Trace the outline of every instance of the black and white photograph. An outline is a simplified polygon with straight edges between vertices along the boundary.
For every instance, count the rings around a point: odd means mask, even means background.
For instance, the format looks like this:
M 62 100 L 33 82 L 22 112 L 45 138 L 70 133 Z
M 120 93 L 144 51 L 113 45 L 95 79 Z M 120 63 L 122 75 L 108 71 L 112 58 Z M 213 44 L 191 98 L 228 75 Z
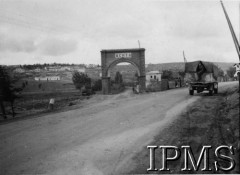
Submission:
M 240 174 L 239 160 L 240 156 L 240 16 L 240 0 L 0 0 L 0 175 L 7 175 L 115 175 L 160 174 Z

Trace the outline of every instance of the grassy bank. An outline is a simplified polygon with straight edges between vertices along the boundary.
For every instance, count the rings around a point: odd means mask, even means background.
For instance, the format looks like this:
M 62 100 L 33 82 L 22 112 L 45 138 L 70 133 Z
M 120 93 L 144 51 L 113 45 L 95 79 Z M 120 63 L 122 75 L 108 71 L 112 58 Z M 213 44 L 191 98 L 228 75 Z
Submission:
M 168 166 L 171 171 L 163 172 L 164 171 L 148 172 L 149 164 L 149 151 L 145 145 L 143 150 L 134 157 L 133 160 L 135 167 L 130 173 L 138 174 L 141 173 L 157 173 L 155 174 L 170 173 L 180 174 L 187 173 L 198 173 L 202 174 L 205 173 L 209 174 L 216 173 L 239 173 L 239 151 L 238 147 L 239 133 L 239 111 L 238 107 L 239 101 L 238 87 L 236 86 L 229 89 L 225 89 L 217 95 L 209 96 L 202 95 L 203 97 L 201 98 L 179 116 L 178 119 L 169 126 L 162 130 L 160 134 L 156 136 L 153 142 L 149 144 L 158 146 L 163 145 L 171 145 L 180 147 L 183 145 L 190 145 L 197 160 L 203 145 L 211 145 L 212 147 L 209 155 L 210 157 L 209 164 L 212 171 L 203 172 L 199 171 L 184 172 L 182 171 L 184 160 L 183 151 L 181 156 L 177 161 L 168 161 Z M 234 158 L 236 162 L 236 166 L 234 170 L 230 172 L 226 172 L 220 171 L 216 172 L 213 164 L 215 160 L 219 160 L 214 155 L 214 149 L 221 145 L 233 145 L 235 153 Z M 155 154 L 156 160 L 156 168 L 158 169 L 162 168 L 161 158 L 162 160 L 161 149 L 157 149 Z M 223 162 L 218 162 L 224 167 L 229 167 L 229 163 L 225 161 Z M 169 156 L 171 157 L 175 156 L 175 152 L 169 152 Z M 199 169 L 203 169 L 203 162 L 202 162 Z
M 16 99 L 14 103 L 14 110 L 16 114 L 14 120 L 17 119 L 34 116 L 47 113 L 66 110 L 73 108 L 70 107 L 81 103 L 81 101 L 90 97 L 82 96 L 80 91 L 76 89 L 73 83 L 69 81 L 59 80 L 61 81 L 44 81 L 26 80 L 22 80 L 18 82 L 17 87 L 21 87 L 22 83 L 24 86 L 23 91 L 19 94 L 19 98 Z M 4 102 L 6 112 L 8 121 L 13 119 L 11 107 L 9 102 Z M 55 98 L 55 104 L 53 110 L 49 110 L 49 101 L 51 98 Z M 3 117 L 0 109 L 0 122 L 6 122 Z
M 14 110 L 16 114 L 14 118 L 12 117 L 12 113 L 10 103 L 5 102 L 5 108 L 8 120 L 4 120 L 2 116 L 0 116 L 0 122 L 6 122 L 6 121 L 14 119 L 14 120 L 27 117 L 36 116 L 42 114 L 50 113 L 53 112 L 69 110 L 75 105 L 79 104 L 85 99 L 89 98 L 90 97 L 82 96 L 80 92 L 50 92 L 48 93 L 38 93 L 24 94 L 15 100 L 14 106 Z M 49 102 L 50 98 L 54 98 L 55 100 L 54 109 L 52 110 L 49 109 Z

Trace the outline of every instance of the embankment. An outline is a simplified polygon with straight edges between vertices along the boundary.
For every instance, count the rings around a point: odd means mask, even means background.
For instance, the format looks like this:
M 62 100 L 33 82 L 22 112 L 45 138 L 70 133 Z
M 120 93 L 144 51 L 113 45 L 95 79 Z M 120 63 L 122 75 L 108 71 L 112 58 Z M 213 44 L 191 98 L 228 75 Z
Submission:
M 182 171 L 184 160 L 183 151 L 181 156 L 178 160 L 172 161 L 168 161 L 168 166 L 171 171 L 156 171 L 147 172 L 149 165 L 149 151 L 146 146 L 133 159 L 135 167 L 130 173 L 138 174 L 141 173 L 153 173 L 159 174 L 166 173 L 170 174 L 171 173 L 177 174 L 190 173 L 202 174 L 207 173 L 207 174 L 218 173 L 239 173 L 239 147 L 238 143 L 239 139 L 239 100 L 238 85 L 230 88 L 222 88 L 219 94 L 213 96 L 209 96 L 204 94 L 198 96 L 202 96 L 198 101 L 188 108 L 171 124 L 164 129 L 154 140 L 150 145 L 154 145 L 158 146 L 163 145 L 170 145 L 177 146 L 181 151 L 181 146 L 186 145 L 191 146 L 193 152 L 196 160 L 198 159 L 203 145 L 208 145 L 212 146 L 209 155 L 209 165 L 212 170 L 204 172 L 200 170 L 203 168 L 203 160 L 198 171 Z M 234 146 L 234 155 L 233 157 L 236 163 L 236 167 L 230 172 L 216 171 L 214 165 L 214 161 L 218 160 L 219 164 L 224 167 L 229 167 L 229 161 L 220 161 L 214 154 L 215 149 L 221 145 Z M 156 168 L 158 169 L 162 168 L 162 153 L 160 149 L 157 149 L 155 154 L 156 162 Z M 169 157 L 174 157 L 175 152 L 169 152 Z

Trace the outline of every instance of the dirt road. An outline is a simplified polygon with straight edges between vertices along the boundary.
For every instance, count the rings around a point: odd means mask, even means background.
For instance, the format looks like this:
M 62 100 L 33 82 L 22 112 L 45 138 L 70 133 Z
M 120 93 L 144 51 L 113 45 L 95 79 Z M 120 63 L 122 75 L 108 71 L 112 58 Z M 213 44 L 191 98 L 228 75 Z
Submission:
M 190 105 L 199 98 L 201 98 L 201 95 L 189 96 L 186 88 L 162 92 L 139 95 L 134 95 L 131 91 L 127 91 L 119 95 L 106 96 L 98 95 L 86 101 L 79 109 L 48 115 L 42 117 L 19 121 L 7 124 L 0 125 L 0 154 L 1 158 L 0 163 L 0 174 L 118 174 L 126 165 L 126 161 L 130 167 L 129 159 L 152 140 L 157 133 L 175 119 L 178 115 L 186 106 Z M 233 85 L 231 83 L 223 83 L 220 87 Z

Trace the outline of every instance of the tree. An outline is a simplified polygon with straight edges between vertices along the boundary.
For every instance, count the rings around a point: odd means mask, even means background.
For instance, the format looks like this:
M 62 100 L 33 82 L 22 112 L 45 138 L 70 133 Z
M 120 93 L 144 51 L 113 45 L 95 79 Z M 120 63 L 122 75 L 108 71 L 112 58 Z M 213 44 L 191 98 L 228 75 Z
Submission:
M 117 73 L 116 71 L 115 79 L 115 83 L 120 84 L 124 83 L 123 82 L 122 75 L 119 71 Z
M 227 75 L 231 78 L 233 78 L 236 71 L 237 70 L 233 67 L 229 67 L 227 70 Z
M 163 70 L 162 79 L 172 80 L 173 79 L 173 75 L 172 71 L 168 70 Z
M 214 79 L 223 78 L 224 76 L 224 72 L 218 65 L 214 64 L 213 65 L 213 71 L 214 69 L 213 75 Z
M 102 83 L 101 79 L 96 80 L 93 84 L 93 88 L 92 86 L 93 90 L 94 91 L 98 91 L 102 90 Z
M 218 73 L 218 77 L 224 77 L 224 72 L 221 68 Z
M 6 119 L 5 107 L 3 102 L 6 101 L 11 103 L 12 113 L 13 117 L 15 116 L 14 107 L 14 102 L 16 98 L 18 98 L 17 92 L 19 92 L 23 89 L 22 88 L 18 88 L 14 87 L 14 85 L 16 82 L 16 80 L 12 79 L 9 75 L 5 68 L 2 66 L 0 66 L 0 104 L 4 119 Z
M 76 89 L 80 89 L 81 91 L 82 87 L 87 87 L 85 88 L 90 87 L 91 87 L 91 78 L 88 77 L 88 75 L 81 72 L 74 71 L 76 72 L 73 73 L 72 80 L 73 82 L 76 88 Z
M 185 75 L 185 71 L 179 71 L 179 74 L 183 79 Z

